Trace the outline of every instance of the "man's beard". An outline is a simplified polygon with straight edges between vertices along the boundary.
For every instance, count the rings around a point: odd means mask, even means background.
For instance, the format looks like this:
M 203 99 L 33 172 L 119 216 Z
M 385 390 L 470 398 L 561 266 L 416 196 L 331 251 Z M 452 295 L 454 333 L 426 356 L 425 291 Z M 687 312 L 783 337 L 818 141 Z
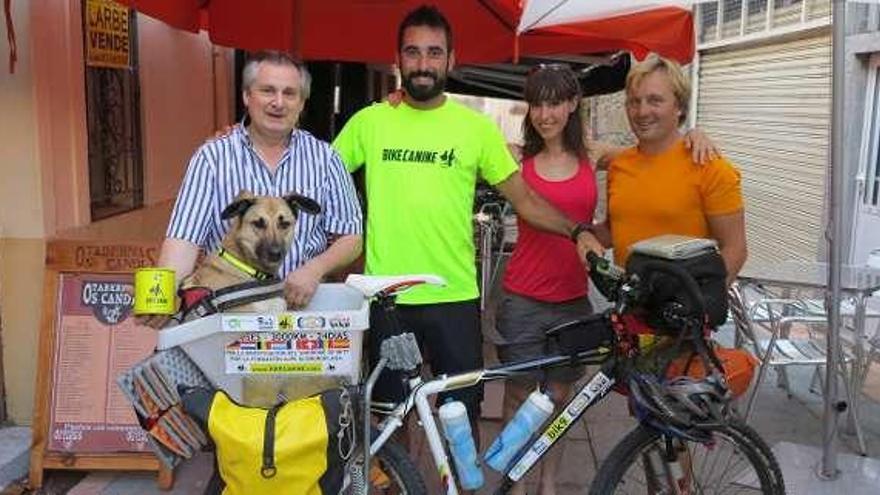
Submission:
M 421 102 L 430 100 L 438 96 L 444 91 L 445 87 L 446 78 L 430 72 L 412 72 L 403 81 L 403 85 L 408 95 L 415 100 Z M 434 82 L 429 86 L 418 85 L 413 82 L 414 79 L 419 77 L 427 77 L 432 78 Z

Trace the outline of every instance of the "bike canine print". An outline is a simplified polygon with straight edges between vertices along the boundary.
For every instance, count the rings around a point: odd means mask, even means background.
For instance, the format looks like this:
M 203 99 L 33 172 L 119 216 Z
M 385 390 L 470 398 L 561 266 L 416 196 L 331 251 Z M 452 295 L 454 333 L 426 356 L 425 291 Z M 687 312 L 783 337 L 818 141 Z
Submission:
M 389 149 L 387 148 L 382 150 L 382 157 L 383 161 L 388 162 L 415 164 L 432 164 L 444 167 L 451 167 L 457 163 L 457 155 L 455 149 L 451 148 L 444 150 L 420 150 L 399 148 Z

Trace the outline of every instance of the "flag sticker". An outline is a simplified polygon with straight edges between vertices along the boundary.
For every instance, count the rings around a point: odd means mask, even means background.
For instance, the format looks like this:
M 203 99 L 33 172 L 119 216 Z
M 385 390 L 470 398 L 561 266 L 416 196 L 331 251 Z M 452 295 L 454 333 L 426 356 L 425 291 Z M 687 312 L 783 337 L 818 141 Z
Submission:
M 351 331 L 295 331 L 291 332 L 260 332 L 243 334 L 225 345 L 224 354 L 225 370 L 227 374 L 302 374 L 351 375 L 357 369 L 358 363 L 360 340 L 353 340 Z

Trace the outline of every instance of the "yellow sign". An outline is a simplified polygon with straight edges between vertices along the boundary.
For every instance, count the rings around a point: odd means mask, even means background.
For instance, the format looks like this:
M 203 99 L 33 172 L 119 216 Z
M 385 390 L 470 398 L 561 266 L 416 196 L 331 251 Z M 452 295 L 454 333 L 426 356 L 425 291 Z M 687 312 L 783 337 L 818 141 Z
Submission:
M 128 68 L 130 64 L 129 9 L 110 0 L 87 0 L 85 27 L 86 61 L 87 65 L 92 66 L 119 68 Z
M 175 274 L 173 270 L 165 268 L 141 268 L 136 271 L 134 277 L 134 287 L 135 291 L 134 304 L 134 313 L 138 315 L 151 314 L 170 315 L 175 313 Z

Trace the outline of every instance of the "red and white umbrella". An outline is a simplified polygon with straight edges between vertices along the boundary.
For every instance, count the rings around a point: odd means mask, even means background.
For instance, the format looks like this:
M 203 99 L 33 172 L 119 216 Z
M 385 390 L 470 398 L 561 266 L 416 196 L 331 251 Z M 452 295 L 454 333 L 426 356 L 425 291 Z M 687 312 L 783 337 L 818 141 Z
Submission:
M 628 50 L 640 58 L 653 51 L 683 62 L 689 61 L 694 53 L 693 23 L 690 11 L 677 5 L 656 5 L 629 11 L 604 7 L 630 3 L 625 0 L 556 1 L 484 0 L 434 0 L 453 25 L 458 60 L 462 63 L 487 63 L 508 61 L 517 55 L 528 56 L 609 52 Z M 214 43 L 248 50 L 277 49 L 296 54 L 304 59 L 388 63 L 394 60 L 398 24 L 407 12 L 422 4 L 425 0 L 247 0 L 115 0 L 142 13 L 191 32 L 206 30 Z M 553 9 L 552 15 L 541 19 L 541 24 L 530 25 L 532 17 L 541 18 L 545 5 Z
M 588 1 L 568 0 L 525 0 L 517 32 L 522 33 L 537 29 L 565 25 L 577 25 L 601 19 L 622 18 L 660 9 L 677 9 L 690 11 L 693 5 L 697 3 L 709 2 L 715 0 L 671 0 L 667 1 L 647 0 L 592 0 Z

